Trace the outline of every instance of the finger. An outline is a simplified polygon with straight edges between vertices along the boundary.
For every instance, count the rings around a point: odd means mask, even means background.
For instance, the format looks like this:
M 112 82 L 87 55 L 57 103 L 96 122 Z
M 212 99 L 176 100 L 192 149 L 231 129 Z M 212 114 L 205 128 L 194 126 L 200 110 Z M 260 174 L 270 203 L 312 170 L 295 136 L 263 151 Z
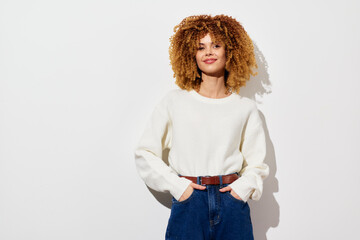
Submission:
M 230 186 L 226 186 L 226 187 L 219 189 L 219 191 L 224 192 L 233 190 L 232 189 Z
M 238 194 L 233 191 L 229 192 L 236 198 L 240 200 L 242 200 L 242 199 Z
M 194 188 L 201 190 L 206 189 L 206 186 L 201 185 L 197 184 L 194 183 Z
M 242 198 L 237 194 L 233 191 L 231 192 L 233 192 L 233 196 L 234 196 L 239 199 L 242 200 Z
M 202 190 L 206 188 L 206 186 L 201 185 L 194 183 L 191 184 L 192 187 L 197 189 Z

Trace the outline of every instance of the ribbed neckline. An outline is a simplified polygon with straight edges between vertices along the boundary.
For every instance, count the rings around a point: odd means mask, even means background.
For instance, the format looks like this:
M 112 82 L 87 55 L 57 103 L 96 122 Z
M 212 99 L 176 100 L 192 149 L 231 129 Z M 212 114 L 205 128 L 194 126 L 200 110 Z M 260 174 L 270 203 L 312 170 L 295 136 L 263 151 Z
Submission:
M 222 103 L 227 102 L 235 98 L 236 94 L 237 93 L 232 92 L 231 95 L 221 98 L 212 98 L 206 97 L 198 93 L 196 90 L 193 89 L 188 92 L 197 99 L 203 101 L 203 102 L 212 103 Z

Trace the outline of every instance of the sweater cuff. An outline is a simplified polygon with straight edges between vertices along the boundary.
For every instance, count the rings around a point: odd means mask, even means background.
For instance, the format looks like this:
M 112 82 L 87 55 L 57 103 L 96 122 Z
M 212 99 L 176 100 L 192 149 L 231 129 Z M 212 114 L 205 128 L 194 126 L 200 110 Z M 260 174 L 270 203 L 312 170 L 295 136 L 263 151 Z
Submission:
M 188 179 L 181 177 L 179 177 L 179 183 L 178 185 L 174 185 L 172 189 L 170 191 L 171 195 L 178 201 L 182 195 L 185 191 L 192 181 Z
M 252 176 L 250 175 L 246 176 L 244 175 L 242 176 L 227 186 L 230 186 L 236 194 L 238 194 L 243 201 L 246 202 L 248 201 L 255 189 L 251 186 L 254 186 L 254 183 L 256 183 L 256 179 Z

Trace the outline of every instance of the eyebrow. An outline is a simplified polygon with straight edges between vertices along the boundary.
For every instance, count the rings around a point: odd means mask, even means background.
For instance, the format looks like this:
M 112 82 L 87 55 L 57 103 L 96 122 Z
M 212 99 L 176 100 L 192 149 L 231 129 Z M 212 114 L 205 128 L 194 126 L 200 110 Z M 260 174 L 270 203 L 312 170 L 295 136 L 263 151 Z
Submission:
M 211 42 L 211 44 L 220 44 L 220 42 L 217 43 Z M 199 43 L 199 45 L 206 45 L 203 43 Z

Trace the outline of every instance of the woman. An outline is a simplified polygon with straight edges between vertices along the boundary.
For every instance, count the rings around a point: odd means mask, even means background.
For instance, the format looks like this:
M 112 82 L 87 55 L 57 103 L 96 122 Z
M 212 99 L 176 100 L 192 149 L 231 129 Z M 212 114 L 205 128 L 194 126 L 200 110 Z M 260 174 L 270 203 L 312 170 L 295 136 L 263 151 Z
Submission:
M 203 239 L 232 240 L 253 240 L 253 232 L 248 199 L 259 200 L 262 194 L 264 180 L 269 174 L 269 167 L 264 162 L 266 151 L 265 134 L 255 101 L 238 95 L 240 87 L 245 85 L 253 73 L 251 68 L 257 67 L 251 40 L 241 25 L 234 18 L 224 15 L 198 15 L 187 17 L 173 29 L 175 33 L 170 39 L 170 59 L 176 82 L 180 89 L 170 90 L 156 106 L 135 151 L 135 161 L 139 175 L 150 188 L 163 192 L 168 192 L 173 196 L 171 212 L 166 232 L 166 239 L 170 240 L 174 239 L 199 240 Z M 162 161 L 162 150 L 169 148 L 169 166 Z

